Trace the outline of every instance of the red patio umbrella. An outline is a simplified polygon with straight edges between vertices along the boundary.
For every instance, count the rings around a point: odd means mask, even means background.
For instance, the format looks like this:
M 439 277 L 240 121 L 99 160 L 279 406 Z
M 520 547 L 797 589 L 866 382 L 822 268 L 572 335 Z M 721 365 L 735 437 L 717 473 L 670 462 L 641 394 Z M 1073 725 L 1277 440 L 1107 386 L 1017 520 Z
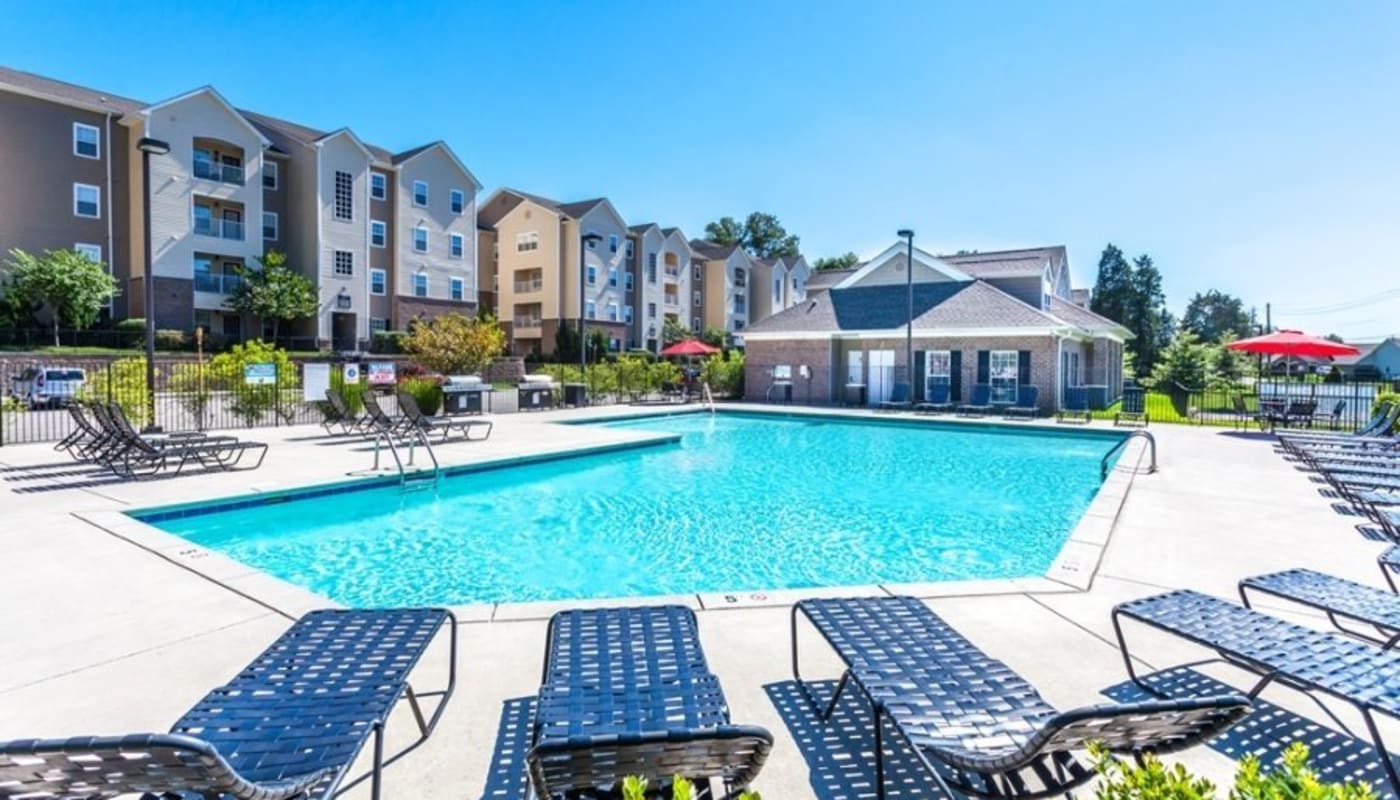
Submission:
M 679 356 L 709 355 L 719 353 L 720 349 L 706 344 L 697 339 L 689 338 L 676 343 L 662 350 L 660 355 L 664 357 Z
M 1280 330 L 1265 335 L 1239 340 L 1228 344 L 1227 348 L 1232 350 L 1270 356 L 1284 356 L 1286 360 L 1286 376 L 1291 374 L 1291 357 L 1329 358 L 1346 355 L 1358 355 L 1360 351 L 1353 346 L 1307 335 L 1295 330 Z

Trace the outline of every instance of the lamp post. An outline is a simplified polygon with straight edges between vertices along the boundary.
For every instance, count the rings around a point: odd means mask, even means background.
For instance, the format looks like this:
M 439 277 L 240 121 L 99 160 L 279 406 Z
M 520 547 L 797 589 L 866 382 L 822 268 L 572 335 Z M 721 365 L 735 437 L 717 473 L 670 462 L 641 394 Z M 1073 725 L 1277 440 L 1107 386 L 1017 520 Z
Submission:
M 579 337 L 581 380 L 586 370 L 587 351 L 585 333 L 585 313 L 586 253 L 591 245 L 595 245 L 604 238 L 599 234 L 591 231 L 581 235 L 579 289 Z
M 913 298 L 912 280 L 913 262 L 913 243 L 914 231 L 910 229 L 900 229 L 896 235 L 906 240 L 907 250 L 906 276 L 907 282 L 906 358 L 906 376 L 909 386 L 909 399 L 913 399 L 915 395 L 912 378 L 914 371 L 912 342 Z
M 144 199 L 143 228 L 144 234 L 144 258 L 143 295 L 145 330 L 146 389 L 147 432 L 159 431 L 155 418 L 155 370 L 154 366 L 155 322 L 155 295 L 153 275 L 153 246 L 152 242 L 150 160 L 151 155 L 167 155 L 171 148 L 167 142 L 149 137 L 143 137 L 136 144 L 142 155 L 142 172 Z

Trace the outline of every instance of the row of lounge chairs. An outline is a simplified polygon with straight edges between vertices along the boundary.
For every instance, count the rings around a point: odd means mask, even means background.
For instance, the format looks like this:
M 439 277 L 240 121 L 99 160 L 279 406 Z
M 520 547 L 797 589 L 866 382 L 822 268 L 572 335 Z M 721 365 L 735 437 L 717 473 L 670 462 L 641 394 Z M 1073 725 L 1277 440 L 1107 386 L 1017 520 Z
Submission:
M 959 403 L 952 400 L 950 387 L 946 384 L 935 384 L 929 387 L 928 396 L 921 402 L 912 402 L 909 384 L 895 382 L 889 399 L 881 402 L 877 406 L 878 410 L 891 411 L 911 410 L 917 413 L 956 413 L 961 416 L 982 417 L 998 413 L 1007 418 L 1034 418 L 1040 414 L 1038 387 L 1031 385 L 1019 386 L 1016 401 L 992 401 L 991 385 L 978 383 L 973 389 L 969 403 Z
M 1286 431 L 1278 433 L 1278 441 L 1285 454 L 1321 478 L 1345 501 L 1366 515 L 1393 542 L 1400 542 L 1400 434 L 1390 433 L 1400 421 L 1400 404 L 1384 403 L 1367 424 L 1354 433 L 1343 433 L 1312 431 Z M 1387 569 L 1387 580 L 1394 580 Z M 1399 556 L 1395 566 L 1400 567 Z M 1399 555 L 1400 549 L 1392 548 Z
M 1239 585 L 1240 604 L 1186 589 L 1121 603 L 1111 616 L 1127 674 L 1152 700 L 1058 710 L 1009 666 L 983 652 L 921 601 L 907 597 L 812 599 L 798 602 L 791 612 L 793 675 L 818 715 L 829 720 L 843 693 L 854 688 L 871 708 L 877 797 L 885 796 L 885 735 L 901 738 L 944 792 L 980 797 L 1032 799 L 1062 794 L 1093 779 L 1094 771 L 1082 758 L 1090 742 L 1130 755 L 1175 752 L 1214 737 L 1242 719 L 1264 688 L 1276 684 L 1341 700 L 1359 709 L 1394 788 L 1400 784 L 1376 725 L 1376 715 L 1400 718 L 1400 696 L 1387 689 L 1400 681 L 1400 598 L 1391 593 L 1302 568 L 1244 579 Z M 379 798 L 382 769 L 432 734 L 456 685 L 456 620 L 442 608 L 311 612 L 229 683 L 211 692 L 164 734 L 0 742 L 0 796 L 79 798 L 133 793 L 190 793 L 254 799 L 325 798 L 368 778 L 372 797 Z M 536 797 L 552 799 L 614 786 L 627 775 L 639 774 L 663 783 L 673 775 L 720 782 L 727 798 L 753 782 L 771 751 L 774 737 L 762 727 L 733 724 L 723 691 L 701 648 L 696 614 L 681 605 L 559 611 L 550 621 L 525 766 Z M 1127 622 L 1155 629 L 1211 650 L 1225 662 L 1258 676 L 1249 692 L 1167 698 L 1161 684 L 1139 675 L 1124 635 Z M 846 668 L 829 698 L 801 677 L 798 646 L 800 619 L 814 627 Z M 444 629 L 450 635 L 448 684 L 435 692 L 415 693 L 408 678 L 430 644 Z M 1254 610 L 1250 598 L 1259 594 L 1326 612 L 1338 633 L 1307 628 Z M 405 699 L 414 707 L 420 738 L 386 760 L 381 737 L 393 706 Z M 366 743 L 374 741 L 369 773 L 346 783 L 347 773 Z M 425 698 L 437 698 L 431 716 L 422 713 Z
M 119 404 L 73 400 L 66 407 L 74 425 L 73 431 L 54 446 L 56 450 L 66 453 L 78 461 L 100 465 L 125 478 L 139 478 L 161 473 L 178 474 L 188 466 L 195 465 L 203 469 L 229 470 L 240 468 L 246 455 L 256 453 L 256 460 L 246 468 L 255 469 L 261 466 L 268 448 L 265 443 L 240 440 L 234 436 L 204 434 L 200 432 L 157 434 L 144 434 L 136 430 Z
M 454 433 L 459 433 L 464 441 L 478 441 L 488 439 L 495 425 L 491 420 L 481 418 L 425 415 L 413 395 L 400 389 L 397 394 L 399 416 L 392 416 L 385 411 L 374 392 L 368 391 L 360 396 L 365 410 L 363 414 L 354 412 L 342 394 L 333 388 L 327 390 L 322 424 L 329 434 L 343 434 L 370 437 L 385 435 L 394 438 L 403 438 L 418 431 L 426 435 L 440 434 L 442 442 L 449 441 Z

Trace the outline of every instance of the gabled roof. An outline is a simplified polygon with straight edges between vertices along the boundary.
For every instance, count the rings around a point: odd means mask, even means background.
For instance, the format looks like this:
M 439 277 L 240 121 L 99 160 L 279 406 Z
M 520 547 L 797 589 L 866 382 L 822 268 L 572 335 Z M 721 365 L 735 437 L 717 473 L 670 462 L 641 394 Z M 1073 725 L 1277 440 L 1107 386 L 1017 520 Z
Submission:
M 742 250 L 739 244 L 724 245 L 708 240 L 694 239 L 689 242 L 692 252 L 709 260 L 726 260 L 737 250 Z
M 1387 344 L 1400 347 L 1400 337 L 1390 337 L 1376 342 L 1354 342 L 1348 343 L 1357 348 L 1359 352 L 1355 355 L 1337 356 L 1332 359 L 1332 363 L 1342 366 L 1353 366 L 1369 358 Z
M 809 293 L 826 290 L 839 283 L 856 272 L 856 267 L 846 269 L 816 270 L 812 271 L 808 279 L 806 288 Z
M 599 206 L 608 202 L 606 198 L 599 197 L 586 200 L 558 204 L 558 209 L 567 216 L 575 219 L 579 219 Z
M 628 226 L 628 232 L 636 234 L 644 234 L 651 229 L 656 229 L 661 233 L 659 226 L 655 223 L 644 223 L 642 224 L 632 225 Z
M 144 102 L 83 87 L 73 84 L 6 67 L 0 67 L 0 90 L 8 90 L 62 104 L 104 113 L 123 115 L 136 111 L 145 106 Z
M 342 127 L 323 136 L 315 140 L 314 144 L 319 145 L 334 139 L 343 137 L 347 139 L 365 154 L 366 158 L 370 160 L 374 160 L 375 156 L 368 146 L 349 127 Z
M 246 109 L 239 109 L 239 113 L 273 142 L 274 146 L 288 152 L 291 145 L 313 146 L 316 142 L 340 131 L 350 131 L 346 127 L 330 133 L 304 125 Z M 361 147 L 368 151 L 374 161 L 385 165 L 392 164 L 392 155 L 384 148 L 365 142 L 356 135 L 355 139 Z
M 881 267 L 895 259 L 906 257 L 908 253 L 908 245 L 904 242 L 897 242 L 857 268 L 832 288 L 837 289 L 852 288 L 860 284 L 863 280 Z M 912 249 L 915 264 L 920 265 L 929 271 L 943 275 L 947 280 L 962 281 L 972 280 L 971 276 L 937 257 L 916 247 Z
M 457 156 L 447 143 L 441 139 L 393 155 L 389 161 L 396 166 L 401 165 L 426 152 L 439 148 L 461 172 L 466 175 L 473 185 L 474 189 L 479 191 L 482 187 L 481 183 Z
M 1131 330 L 1108 318 L 1059 297 L 1051 296 L 1050 301 L 1049 312 L 1056 317 L 1074 326 L 1093 332 L 1110 331 L 1124 337 L 1131 337 Z
M 1048 265 L 1056 275 L 1065 262 L 1066 252 L 1064 246 L 1049 246 L 1045 247 L 971 253 L 960 255 L 939 255 L 940 259 L 958 267 L 968 274 L 978 278 L 989 279 L 1015 277 L 1041 276 Z
M 809 296 L 807 300 L 744 328 L 744 335 L 877 332 L 903 329 L 907 319 L 908 287 L 893 284 L 835 289 Z M 917 283 L 913 285 L 914 328 L 918 330 L 939 329 L 997 329 L 1020 328 L 1040 330 L 1062 326 L 1060 322 L 982 281 L 965 280 Z
M 200 95 L 206 95 L 210 97 L 241 125 L 253 132 L 264 146 L 273 146 L 272 141 L 257 127 L 215 89 L 211 86 L 206 85 L 142 108 L 136 112 L 147 118 L 156 110 L 175 103 Z

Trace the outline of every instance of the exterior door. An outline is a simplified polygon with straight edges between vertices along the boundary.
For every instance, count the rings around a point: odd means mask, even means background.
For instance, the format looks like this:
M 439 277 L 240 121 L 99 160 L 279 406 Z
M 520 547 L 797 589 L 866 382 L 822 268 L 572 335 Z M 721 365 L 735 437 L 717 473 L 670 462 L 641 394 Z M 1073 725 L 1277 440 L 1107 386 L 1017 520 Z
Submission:
M 868 352 L 869 364 L 868 399 L 869 403 L 874 406 L 890 398 L 893 389 L 895 352 L 891 350 L 875 350 Z

